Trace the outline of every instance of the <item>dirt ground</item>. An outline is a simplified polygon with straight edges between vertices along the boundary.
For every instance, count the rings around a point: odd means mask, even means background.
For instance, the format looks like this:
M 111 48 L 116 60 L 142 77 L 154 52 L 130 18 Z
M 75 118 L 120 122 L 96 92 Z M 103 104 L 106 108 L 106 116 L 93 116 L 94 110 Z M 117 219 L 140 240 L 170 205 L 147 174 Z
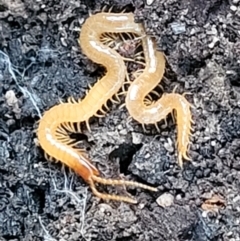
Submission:
M 213 0 L 209 1 L 197 0 L 155 0 L 150 6 L 141 0 L 106 1 L 70 0 L 49 1 L 39 0 L 0 0 L 0 199 L 0 240 L 37 240 L 78 241 L 82 240 L 99 241 L 113 240 L 120 241 L 148 241 L 152 240 L 185 241 L 240 241 L 240 69 L 240 0 Z M 136 21 L 143 23 L 148 34 L 156 37 L 159 50 L 164 51 L 172 75 L 163 83 L 164 91 L 171 93 L 176 85 L 178 93 L 191 92 L 185 97 L 196 107 L 192 111 L 195 124 L 189 154 L 193 160 L 180 169 L 177 163 L 176 136 L 176 126 L 171 117 L 167 119 L 167 127 L 160 121 L 160 134 L 154 126 L 147 126 L 146 133 L 136 121 L 127 122 L 128 114 L 125 108 L 120 109 L 118 104 L 111 105 L 106 117 L 91 120 L 91 134 L 86 130 L 83 135 L 88 153 L 94 163 L 104 176 L 128 179 L 150 184 L 158 187 L 159 193 L 154 193 L 132 188 L 127 190 L 139 201 L 137 205 L 101 200 L 94 196 L 86 183 L 77 175 L 59 163 L 51 163 L 44 158 L 43 152 L 36 144 L 37 140 L 34 130 L 39 126 L 37 122 L 43 112 L 58 103 L 59 99 L 67 100 L 70 95 L 82 99 L 90 83 L 94 84 L 103 73 L 103 69 L 89 60 L 82 52 L 78 42 L 79 32 L 84 21 L 91 14 L 101 11 L 105 5 L 114 7 L 113 11 L 119 11 L 124 8 L 135 13 Z M 114 192 L 112 188 L 101 187 L 102 192 Z M 118 188 L 117 192 L 126 195 L 126 190 Z

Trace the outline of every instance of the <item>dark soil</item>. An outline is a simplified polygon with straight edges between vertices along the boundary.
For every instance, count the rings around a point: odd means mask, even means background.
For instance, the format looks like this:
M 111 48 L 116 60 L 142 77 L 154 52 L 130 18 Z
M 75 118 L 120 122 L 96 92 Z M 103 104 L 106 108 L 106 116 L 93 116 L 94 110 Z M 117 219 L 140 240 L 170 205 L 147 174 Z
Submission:
M 72 0 L 49 1 L 45 0 L 1 0 L 0 5 L 0 190 L 0 240 L 57 240 L 64 241 L 85 240 L 148 241 L 152 240 L 185 241 L 235 241 L 240 240 L 240 64 L 240 0 L 214 0 L 210 1 L 196 0 L 155 0 L 150 7 L 141 0 L 108 1 Z M 46 110 L 58 103 L 59 99 L 66 101 L 69 96 L 83 98 L 89 84 L 94 84 L 102 74 L 102 68 L 90 61 L 82 52 L 78 44 L 79 32 L 84 21 L 92 13 L 99 12 L 105 6 L 115 6 L 114 11 L 120 11 L 124 7 L 135 13 L 136 21 L 144 23 L 147 33 L 156 37 L 159 49 L 163 51 L 167 57 L 169 70 L 174 75 L 162 84 L 166 92 L 171 92 L 177 84 L 179 93 L 191 92 L 186 98 L 195 106 L 193 110 L 194 130 L 191 140 L 190 155 L 193 162 L 187 162 L 181 170 L 177 164 L 176 135 L 176 125 L 169 116 L 167 128 L 160 122 L 161 133 L 157 133 L 155 126 L 147 126 L 146 134 L 140 125 L 134 121 L 127 122 L 128 114 L 125 108 L 120 109 L 118 105 L 112 105 L 105 118 L 91 120 L 92 132 L 84 131 L 85 145 L 89 155 L 103 176 L 129 179 L 158 186 L 160 192 L 154 193 L 132 189 L 128 190 L 140 202 L 136 205 L 100 200 L 94 196 L 86 183 L 77 175 L 59 163 L 51 163 L 44 158 L 43 151 L 36 145 L 37 141 L 35 131 L 40 116 Z M 102 187 L 102 191 L 111 192 L 112 189 Z M 118 193 L 126 194 L 126 190 L 118 189 Z

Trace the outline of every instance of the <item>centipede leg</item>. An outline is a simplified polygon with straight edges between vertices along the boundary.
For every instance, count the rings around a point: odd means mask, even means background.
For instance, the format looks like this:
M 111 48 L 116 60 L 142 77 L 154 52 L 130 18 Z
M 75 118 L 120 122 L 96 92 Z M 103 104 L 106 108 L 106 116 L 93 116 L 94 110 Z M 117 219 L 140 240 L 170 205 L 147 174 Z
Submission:
M 177 85 L 176 85 L 173 90 L 173 93 L 176 93 L 176 91 L 179 86 Z
M 115 94 L 115 95 L 116 98 L 119 104 L 121 101 L 118 94 Z
M 143 131 L 146 133 L 147 131 L 144 124 L 142 124 Z
M 108 112 L 109 110 L 109 108 L 106 102 L 103 106 L 107 109 Z
M 76 129 L 78 133 L 81 133 L 81 122 L 77 122 L 76 125 Z
M 98 111 L 102 113 L 99 115 L 101 115 L 105 116 L 107 112 L 103 109 L 103 107 Z
M 66 130 L 69 130 L 71 132 L 76 132 L 74 125 L 74 123 L 68 122 L 70 123 L 66 123 L 65 122 L 64 127 L 68 129 Z
M 125 13 L 126 12 L 126 8 L 124 8 L 121 12 L 121 13 Z
M 162 127 L 166 128 L 168 125 L 167 118 L 168 117 L 164 118 L 164 126 Z
M 159 134 L 160 132 L 160 130 L 158 126 L 158 123 L 156 123 L 154 124 L 158 132 Z
M 113 6 L 113 4 L 108 11 L 110 14 L 112 12 Z
M 85 121 L 88 131 L 91 132 L 91 129 L 89 124 L 89 120 L 87 120 Z
M 120 109 L 121 109 L 126 106 L 126 103 L 124 103 L 120 105 L 119 108 Z
M 137 201 L 131 198 L 122 196 L 106 194 L 102 193 L 99 192 L 96 188 L 93 180 L 90 178 L 89 180 L 89 184 L 92 191 L 94 195 L 95 195 L 101 199 L 107 200 L 111 200 L 127 202 L 127 203 L 136 204 L 137 202 Z
M 176 114 L 174 110 L 171 112 L 172 119 L 174 124 L 176 123 Z
M 104 5 L 101 10 L 101 12 L 105 12 L 107 5 Z
M 164 90 L 161 84 L 158 84 L 157 87 L 161 89 L 162 92 L 164 92 Z
M 114 100 L 114 95 L 110 100 L 112 103 L 119 104 L 121 102 L 118 100 Z M 115 94 L 115 96 L 116 96 L 116 95 Z
M 92 178 L 94 181 L 105 185 L 109 185 L 116 186 L 116 185 L 129 186 L 136 187 L 156 192 L 157 190 L 157 188 L 153 187 L 140 183 L 133 181 L 124 180 L 110 179 L 103 178 L 95 175 L 93 175 Z
M 103 114 L 97 114 L 97 113 L 93 116 L 100 118 L 102 118 L 106 116 Z
M 159 98 L 160 96 L 160 94 L 154 90 L 152 90 L 151 93 L 154 94 Z
M 63 104 L 64 103 L 62 99 L 60 98 L 58 98 L 58 102 L 61 104 Z
M 127 119 L 126 125 L 127 124 L 128 125 L 132 120 L 133 119 L 130 115 Z

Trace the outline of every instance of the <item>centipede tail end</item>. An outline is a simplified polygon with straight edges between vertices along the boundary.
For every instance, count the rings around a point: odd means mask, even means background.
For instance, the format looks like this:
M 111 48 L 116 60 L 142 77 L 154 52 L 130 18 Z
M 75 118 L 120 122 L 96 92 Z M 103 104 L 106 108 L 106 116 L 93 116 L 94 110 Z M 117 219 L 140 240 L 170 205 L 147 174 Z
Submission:
M 124 180 L 108 179 L 104 178 L 94 175 L 93 174 L 92 179 L 95 181 L 102 184 L 107 185 L 114 185 L 112 186 L 121 185 L 132 186 L 137 187 L 151 191 L 157 192 L 158 189 L 154 187 L 149 186 L 144 184 L 132 181 Z
M 133 204 L 137 204 L 137 201 L 135 199 L 131 198 L 118 195 L 113 195 L 101 193 L 96 189 L 94 181 L 91 177 L 89 180 L 89 184 L 92 191 L 94 195 L 95 195 L 99 198 L 101 199 L 108 200 L 122 201 L 124 202 Z

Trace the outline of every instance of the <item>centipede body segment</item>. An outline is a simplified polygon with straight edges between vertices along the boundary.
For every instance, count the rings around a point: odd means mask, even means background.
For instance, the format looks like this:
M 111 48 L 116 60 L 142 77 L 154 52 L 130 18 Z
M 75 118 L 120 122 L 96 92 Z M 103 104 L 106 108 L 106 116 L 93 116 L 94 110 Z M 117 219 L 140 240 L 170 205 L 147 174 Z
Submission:
M 184 96 L 176 93 L 165 94 L 158 100 L 147 105 L 144 102 L 145 97 L 159 84 L 159 82 L 163 77 L 165 69 L 165 57 L 163 53 L 156 50 L 156 45 L 151 37 L 148 36 L 143 39 L 143 47 L 146 65 L 143 71 L 131 84 L 127 92 L 126 99 L 126 107 L 131 117 L 142 124 L 154 124 L 166 118 L 166 116 L 176 110 L 178 135 L 177 139 L 178 153 L 178 162 L 181 167 L 183 163 L 183 159 L 190 160 L 190 159 L 187 155 L 188 148 L 190 140 L 192 118 L 190 109 L 191 105 Z

